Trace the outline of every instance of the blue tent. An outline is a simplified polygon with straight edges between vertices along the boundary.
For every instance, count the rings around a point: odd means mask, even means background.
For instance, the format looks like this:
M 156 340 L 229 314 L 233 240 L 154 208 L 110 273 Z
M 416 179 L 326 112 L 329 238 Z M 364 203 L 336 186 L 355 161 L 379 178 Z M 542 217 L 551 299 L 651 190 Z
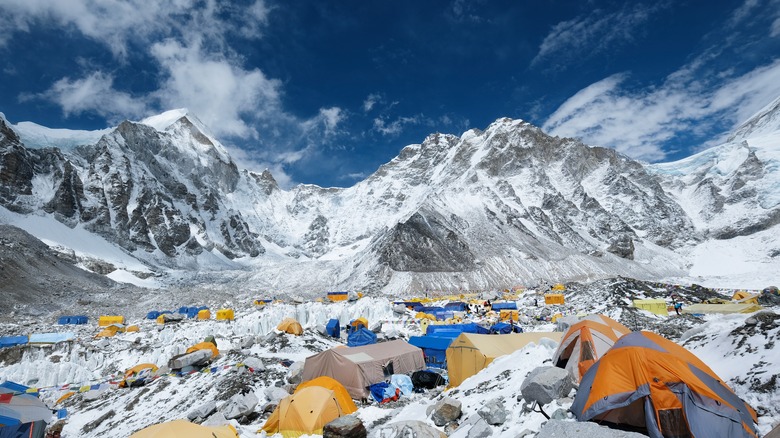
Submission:
M 160 316 L 161 312 L 157 311 L 151 311 L 147 313 L 146 318 L 146 319 L 153 320 Z
M 0 348 L 12 347 L 13 346 L 27 344 L 28 342 L 28 336 L 4 336 L 0 338 Z
M 508 334 L 513 332 L 518 333 L 522 333 L 522 329 L 520 326 L 506 323 L 497 323 L 491 327 L 490 332 L 492 334 Z
M 337 319 L 330 319 L 326 325 L 326 332 L 329 336 L 337 338 L 341 337 L 340 336 L 340 327 L 339 320 Z
M 78 316 L 62 316 L 58 318 L 58 324 L 62 325 L 71 324 L 85 324 L 89 321 L 87 316 L 80 315 Z
M 422 349 L 426 364 L 430 366 L 437 366 L 442 368 L 446 368 L 446 350 L 454 340 L 462 332 L 457 332 L 454 336 L 450 337 L 438 336 L 412 336 L 408 341 L 410 344 Z M 449 333 L 455 333 L 453 330 Z
M 464 302 L 450 302 L 446 304 L 445 304 L 444 308 L 445 310 L 454 311 L 465 311 L 468 305 Z
M 28 437 L 43 438 L 46 426 L 46 422 L 52 417 L 52 411 L 38 399 L 37 393 L 27 393 L 28 387 L 11 382 L 4 382 L 0 387 L 0 393 L 3 397 L 3 403 L 0 403 L 0 437 Z
M 376 343 L 377 339 L 376 335 L 368 329 L 362 326 L 355 331 L 351 332 L 348 336 L 347 343 L 348 347 L 354 347 L 372 344 Z
M 183 306 L 179 308 L 177 313 L 180 314 L 184 314 L 184 315 L 188 314 L 190 308 L 187 306 Z
M 190 318 L 196 318 L 201 310 L 206 310 L 210 309 L 206 306 L 202 306 L 198 307 L 189 307 L 186 313 L 187 317 Z
M 33 334 L 29 336 L 29 343 L 34 344 L 54 344 L 60 342 L 71 341 L 75 339 L 76 337 L 74 333 L 69 333 L 51 333 Z
M 492 310 L 498 310 L 496 311 L 505 310 L 518 310 L 516 302 L 496 302 L 491 305 Z

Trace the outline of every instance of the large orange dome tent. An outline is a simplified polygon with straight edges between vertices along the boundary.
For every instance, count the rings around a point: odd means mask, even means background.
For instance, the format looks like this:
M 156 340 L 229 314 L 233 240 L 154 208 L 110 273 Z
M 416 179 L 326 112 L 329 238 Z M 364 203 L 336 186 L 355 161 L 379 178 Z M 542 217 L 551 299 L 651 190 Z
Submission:
M 589 315 L 584 317 L 578 322 L 570 326 L 564 334 L 562 339 L 552 358 L 552 363 L 561 368 L 566 369 L 575 381 L 579 382 L 582 377 L 593 364 L 610 349 L 620 337 L 631 332 L 628 328 L 616 321 L 604 315 Z

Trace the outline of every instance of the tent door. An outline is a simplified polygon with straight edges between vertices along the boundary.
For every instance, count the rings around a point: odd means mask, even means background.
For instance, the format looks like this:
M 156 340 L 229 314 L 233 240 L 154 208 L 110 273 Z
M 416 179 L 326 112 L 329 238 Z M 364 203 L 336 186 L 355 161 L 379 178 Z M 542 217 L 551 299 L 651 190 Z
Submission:
M 682 408 L 673 408 L 671 409 L 658 409 L 658 415 L 659 427 L 664 437 L 665 438 L 692 438 L 686 422 Z

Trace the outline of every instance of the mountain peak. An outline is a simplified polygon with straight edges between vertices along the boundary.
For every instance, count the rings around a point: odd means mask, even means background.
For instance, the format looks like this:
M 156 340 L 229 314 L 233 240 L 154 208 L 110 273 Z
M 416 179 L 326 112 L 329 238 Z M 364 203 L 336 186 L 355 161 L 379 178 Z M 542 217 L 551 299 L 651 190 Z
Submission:
M 748 138 L 755 137 L 764 136 L 771 133 L 780 131 L 780 97 L 764 107 L 737 128 L 733 132 L 728 138 L 728 142 L 744 140 Z
M 148 117 L 140 121 L 139 123 L 152 127 L 158 131 L 162 132 L 164 131 L 180 119 L 187 116 L 189 112 L 187 108 L 180 108 L 167 111 L 157 115 Z

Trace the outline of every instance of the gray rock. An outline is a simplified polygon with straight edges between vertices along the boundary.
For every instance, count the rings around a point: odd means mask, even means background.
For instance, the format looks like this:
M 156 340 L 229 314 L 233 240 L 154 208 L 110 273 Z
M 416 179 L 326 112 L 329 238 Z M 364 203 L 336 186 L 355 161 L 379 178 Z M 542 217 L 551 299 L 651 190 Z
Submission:
M 252 392 L 247 394 L 236 394 L 227 401 L 227 402 L 218 410 L 224 414 L 225 418 L 230 419 L 239 418 L 245 415 L 252 413 L 259 400 Z
M 258 358 L 252 356 L 244 358 L 243 362 L 246 366 L 252 368 L 255 372 L 259 372 L 266 371 L 266 368 L 262 361 Z
M 590 437 L 609 438 L 646 438 L 645 435 L 633 432 L 616 430 L 590 422 L 576 422 L 556 420 L 550 420 L 544 425 L 536 436 L 536 438 L 564 438 L 584 436 Z
M 255 345 L 255 341 L 254 337 L 249 337 L 245 338 L 241 343 L 240 347 L 242 348 L 240 349 L 248 349 Z
M 289 373 L 287 379 L 290 384 L 297 385 L 302 382 L 302 375 L 304 364 L 303 360 L 292 364 L 289 368 Z
M 356 415 L 347 415 L 338 418 L 325 425 L 323 428 L 323 438 L 367 438 L 367 431 L 361 420 Z
M 264 390 L 264 393 L 268 400 L 272 403 L 278 404 L 279 401 L 290 394 L 282 388 L 274 387 L 269 387 Z
M 439 430 L 421 421 L 413 420 L 401 421 L 378 426 L 373 429 L 371 435 L 372 438 L 447 438 L 446 434 Z
M 480 418 L 468 431 L 467 438 L 486 438 L 492 435 L 493 431 L 490 425 L 486 422 L 484 418 Z
M 531 402 L 535 401 L 540 404 L 544 405 L 561 398 L 568 396 L 574 386 L 573 382 L 568 372 L 565 369 L 549 366 L 535 368 L 522 383 L 521 388 L 522 395 L 525 400 Z
M 201 424 L 205 426 L 220 426 L 228 424 L 228 420 L 222 412 L 217 411 L 209 417 Z
M 191 411 L 187 414 L 187 418 L 192 421 L 198 418 L 204 419 L 208 417 L 216 411 L 216 402 L 212 400 L 198 407 Z
M 271 331 L 262 337 L 262 341 L 260 343 L 265 345 L 273 343 L 278 336 L 280 336 L 280 334 L 275 331 Z
M 460 401 L 450 397 L 445 397 L 434 405 L 432 411 L 431 418 L 435 425 L 439 426 L 443 426 L 452 421 L 456 420 L 461 416 L 462 412 L 461 408 L 462 404 Z
M 491 425 L 500 425 L 505 423 L 510 413 L 505 408 L 503 402 L 500 398 L 496 398 L 485 403 L 478 411 L 479 416 Z
M 556 420 L 566 420 L 571 418 L 568 410 L 563 408 L 558 408 L 550 417 L 551 419 Z
M 516 438 L 523 438 L 532 436 L 536 434 L 537 433 L 528 429 L 525 429 L 519 433 Z

